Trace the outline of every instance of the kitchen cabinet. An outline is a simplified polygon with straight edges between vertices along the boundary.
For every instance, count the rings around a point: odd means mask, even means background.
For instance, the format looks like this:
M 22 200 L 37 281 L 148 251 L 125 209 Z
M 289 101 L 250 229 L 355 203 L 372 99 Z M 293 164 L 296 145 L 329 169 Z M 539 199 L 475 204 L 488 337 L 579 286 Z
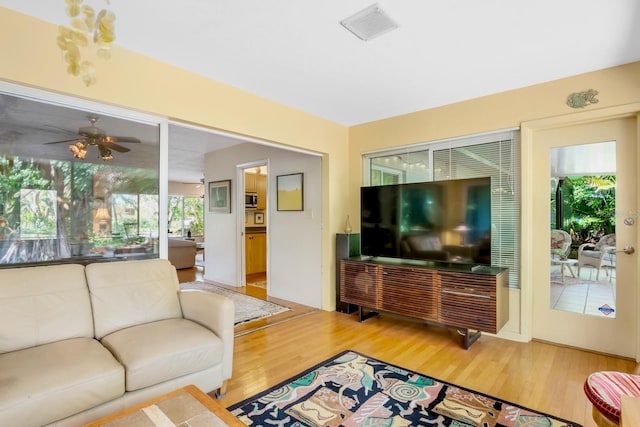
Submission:
M 256 182 L 256 178 L 257 174 L 253 173 L 245 172 L 245 192 L 254 193 L 258 192 L 257 191 Z
M 266 233 L 247 233 L 245 236 L 246 274 L 259 273 L 266 272 Z
M 261 210 L 265 210 L 267 203 L 267 176 L 262 174 L 251 173 L 245 172 L 245 192 L 250 193 L 257 193 L 258 199 L 256 209 Z
M 262 174 L 258 174 L 255 176 L 256 188 L 256 192 L 258 197 L 257 204 L 257 210 L 265 210 L 267 206 L 267 176 Z

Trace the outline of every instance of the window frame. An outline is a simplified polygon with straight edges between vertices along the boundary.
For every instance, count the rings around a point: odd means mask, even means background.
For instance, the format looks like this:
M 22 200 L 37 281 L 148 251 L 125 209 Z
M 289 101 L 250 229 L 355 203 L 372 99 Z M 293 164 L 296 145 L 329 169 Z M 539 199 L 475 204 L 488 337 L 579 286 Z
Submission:
M 23 86 L 5 81 L 0 81 L 0 94 L 23 98 L 34 102 L 84 111 L 88 113 L 94 113 L 100 116 L 109 116 L 158 127 L 159 135 L 158 193 L 158 200 L 159 206 L 166 206 L 168 195 L 168 118 L 105 104 L 62 94 L 50 92 L 40 89 Z M 168 238 L 166 226 L 167 222 L 167 213 L 165 209 L 159 209 L 158 214 L 159 219 L 158 252 L 159 256 L 166 259 L 168 255 Z M 20 264 L 5 264 L 9 266 L 20 266 Z
M 498 212 L 504 222 L 500 229 L 501 233 L 507 233 L 512 244 L 508 244 L 505 239 L 492 233 L 492 264 L 509 268 L 509 288 L 520 289 L 521 285 L 520 272 L 520 260 L 521 242 L 520 238 L 521 220 L 521 202 L 520 173 L 521 167 L 520 154 L 520 127 L 478 134 L 455 138 L 451 138 L 405 146 L 392 149 L 367 152 L 362 154 L 363 168 L 362 186 L 371 186 L 372 159 L 382 157 L 424 151 L 428 150 L 428 181 L 434 181 L 436 176 L 436 166 L 434 160 L 435 154 L 447 150 L 453 150 L 485 144 L 507 141 L 511 141 L 511 159 L 508 166 L 511 190 L 515 199 L 505 210 L 510 217 L 514 218 L 513 221 L 503 219 L 500 200 L 501 194 L 492 197 L 492 225 L 496 222 L 494 212 Z M 502 178 L 503 172 L 502 165 L 500 165 L 500 182 L 495 183 L 492 174 L 492 193 L 498 193 L 495 189 L 502 189 Z M 473 176 L 461 176 L 451 173 L 451 167 L 446 176 L 439 179 L 453 179 Z M 495 262 L 493 258 L 500 258 Z

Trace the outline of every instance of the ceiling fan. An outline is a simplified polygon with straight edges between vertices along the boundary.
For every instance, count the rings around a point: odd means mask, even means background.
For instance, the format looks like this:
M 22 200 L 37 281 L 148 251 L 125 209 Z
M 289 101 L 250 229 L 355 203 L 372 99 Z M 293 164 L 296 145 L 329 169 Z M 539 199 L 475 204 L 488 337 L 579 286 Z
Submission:
M 111 149 L 123 153 L 130 151 L 130 149 L 116 143 L 116 142 L 125 143 L 141 143 L 140 139 L 135 137 L 121 136 L 113 136 L 109 135 L 102 129 L 94 125 L 100 118 L 94 114 L 90 114 L 86 116 L 90 122 L 90 126 L 80 127 L 78 130 L 78 136 L 71 139 L 49 142 L 44 144 L 52 144 L 74 142 L 73 144 L 69 145 L 69 149 L 75 158 L 84 159 L 87 152 L 87 147 L 91 145 L 97 146 L 102 160 L 110 160 L 113 158 Z

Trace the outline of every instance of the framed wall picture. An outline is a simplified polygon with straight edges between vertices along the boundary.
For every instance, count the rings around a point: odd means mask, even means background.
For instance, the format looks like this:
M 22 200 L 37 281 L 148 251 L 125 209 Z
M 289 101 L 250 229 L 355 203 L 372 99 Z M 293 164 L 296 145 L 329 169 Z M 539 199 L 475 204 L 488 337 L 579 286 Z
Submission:
M 209 212 L 220 213 L 231 213 L 231 180 L 223 180 L 221 181 L 209 182 Z
M 254 223 L 257 224 L 264 224 L 264 213 L 260 212 L 255 212 L 254 215 Z
M 281 175 L 277 177 L 277 211 L 303 211 L 303 202 L 304 198 L 303 187 L 303 173 L 294 173 L 296 174 Z

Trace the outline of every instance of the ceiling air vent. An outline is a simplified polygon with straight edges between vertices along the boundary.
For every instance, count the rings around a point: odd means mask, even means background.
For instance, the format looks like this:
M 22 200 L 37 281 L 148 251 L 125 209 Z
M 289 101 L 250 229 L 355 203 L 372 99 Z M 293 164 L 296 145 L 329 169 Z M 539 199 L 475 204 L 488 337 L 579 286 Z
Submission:
M 365 9 L 341 21 L 339 23 L 355 35 L 362 40 L 367 41 L 379 36 L 399 27 L 377 4 L 373 4 Z

